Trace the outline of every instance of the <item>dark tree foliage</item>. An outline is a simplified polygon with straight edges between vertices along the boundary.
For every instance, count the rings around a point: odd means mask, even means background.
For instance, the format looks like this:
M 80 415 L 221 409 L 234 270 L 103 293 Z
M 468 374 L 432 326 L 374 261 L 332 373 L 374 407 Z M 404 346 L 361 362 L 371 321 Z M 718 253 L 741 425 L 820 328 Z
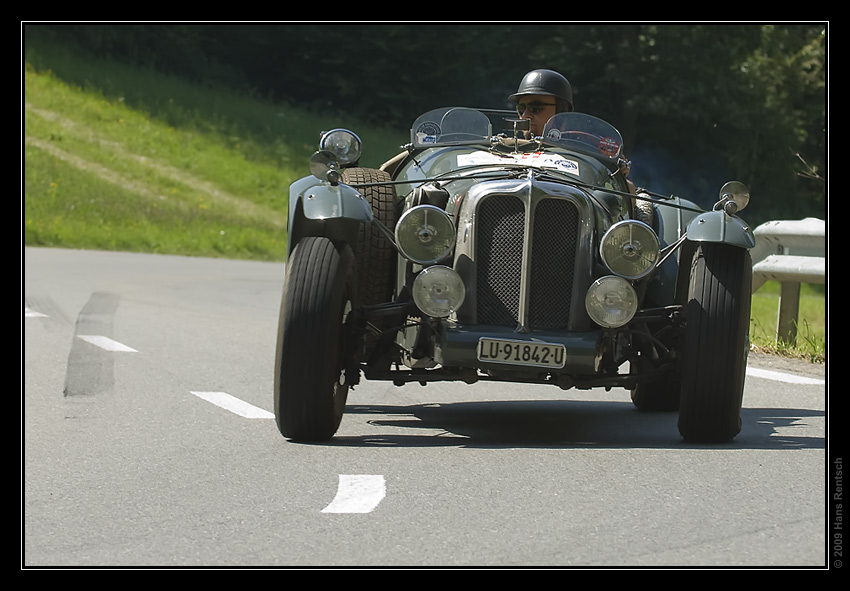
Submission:
M 510 107 L 506 99 L 526 71 L 539 67 L 554 68 L 570 78 L 577 109 L 609 120 L 623 133 L 635 183 L 662 194 L 677 194 L 709 207 L 723 181 L 735 178 L 750 185 L 754 199 L 746 217 L 751 221 L 826 216 L 826 35 L 827 23 L 766 25 L 740 24 L 555 23 L 349 24 L 288 23 L 214 24 L 78 24 L 32 25 L 102 55 L 195 80 L 229 86 L 330 114 L 343 111 L 365 121 L 404 129 L 420 112 L 440 106 Z

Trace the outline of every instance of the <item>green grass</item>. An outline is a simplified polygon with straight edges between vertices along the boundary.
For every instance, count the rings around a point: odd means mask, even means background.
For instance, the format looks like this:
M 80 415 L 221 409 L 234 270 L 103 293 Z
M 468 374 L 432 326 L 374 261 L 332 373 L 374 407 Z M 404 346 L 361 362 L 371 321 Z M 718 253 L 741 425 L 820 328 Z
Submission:
M 25 245 L 265 260 L 284 260 L 289 183 L 308 174 L 307 164 L 321 130 L 344 126 L 356 131 L 364 141 L 363 166 L 376 167 L 408 139 L 405 131 L 371 128 L 343 116 L 319 114 L 222 89 L 195 84 L 139 68 L 131 68 L 109 60 L 85 57 L 44 42 L 27 42 L 24 67 L 23 238 Z M 825 358 L 826 320 L 824 286 L 804 286 L 797 346 L 776 345 L 774 337 L 779 285 L 768 283 L 754 294 L 751 336 L 755 349 L 822 362 Z
M 750 335 L 754 350 L 798 358 L 818 363 L 824 363 L 826 355 L 827 321 L 826 306 L 826 291 L 824 285 L 802 284 L 801 289 L 799 313 L 797 324 L 797 341 L 795 346 L 777 341 L 776 337 L 780 284 L 774 281 L 769 281 L 753 294 L 751 318 Z
M 105 249 L 280 261 L 285 256 L 288 186 L 293 180 L 309 174 L 307 164 L 321 130 L 347 125 L 359 133 L 365 144 L 364 166 L 377 166 L 405 141 L 405 133 L 392 130 L 366 128 L 347 118 L 301 111 L 290 106 L 196 84 L 107 60 L 80 57 L 46 43 L 27 46 L 24 73 L 24 242 L 28 245 Z

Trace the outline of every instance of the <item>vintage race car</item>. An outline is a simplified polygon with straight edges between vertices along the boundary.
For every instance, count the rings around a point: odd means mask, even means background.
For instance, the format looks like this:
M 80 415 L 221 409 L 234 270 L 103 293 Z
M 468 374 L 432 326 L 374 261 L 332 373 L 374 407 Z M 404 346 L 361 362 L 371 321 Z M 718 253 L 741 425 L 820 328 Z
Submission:
M 424 114 L 413 123 L 409 145 L 379 169 L 359 168 L 360 139 L 344 128 L 324 133 L 310 164 L 312 175 L 295 181 L 290 188 L 287 260 L 276 352 L 274 407 L 279 432 L 292 441 L 323 441 L 336 435 L 350 390 L 363 380 L 387 380 L 397 385 L 452 380 L 469 383 L 485 380 L 552 385 L 561 389 L 626 388 L 639 410 L 678 410 L 680 435 L 688 442 L 724 442 L 738 435 L 747 355 L 754 233 L 735 214 L 749 202 L 748 188 L 735 181 L 725 184 L 710 212 L 680 198 L 630 191 L 623 170 L 622 137 L 612 125 L 583 113 L 559 113 L 548 122 L 541 137 L 527 138 L 527 122 L 505 112 L 445 107 Z

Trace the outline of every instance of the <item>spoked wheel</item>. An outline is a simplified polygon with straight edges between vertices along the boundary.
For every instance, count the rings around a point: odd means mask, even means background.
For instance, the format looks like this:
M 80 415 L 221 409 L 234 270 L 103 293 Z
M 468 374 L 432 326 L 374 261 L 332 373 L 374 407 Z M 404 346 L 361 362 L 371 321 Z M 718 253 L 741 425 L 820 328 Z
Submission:
M 301 240 L 295 247 L 287 265 L 278 334 L 274 390 L 274 405 L 277 424 L 282 435 L 296 441 L 321 441 L 329 439 L 336 433 L 343 415 L 349 387 L 345 381 L 347 349 L 343 326 L 347 314 L 357 303 L 356 267 L 353 253 L 347 245 L 337 246 L 326 237 L 309 237 Z
M 697 249 L 692 264 L 686 316 L 687 327 L 682 374 L 682 389 L 678 424 L 680 433 L 686 441 L 714 443 L 729 441 L 740 432 L 742 400 L 749 343 L 748 337 L 752 278 L 752 266 L 750 254 L 747 250 L 726 245 L 705 243 Z

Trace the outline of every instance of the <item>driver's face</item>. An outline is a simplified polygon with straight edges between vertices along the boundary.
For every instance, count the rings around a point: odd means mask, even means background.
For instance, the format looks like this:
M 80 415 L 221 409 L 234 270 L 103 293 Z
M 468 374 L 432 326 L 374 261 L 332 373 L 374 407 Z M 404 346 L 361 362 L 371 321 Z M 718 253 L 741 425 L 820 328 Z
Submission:
M 544 95 L 526 95 L 520 97 L 517 106 L 518 113 L 521 118 L 530 120 L 530 131 L 535 136 L 541 136 L 545 124 L 550 118 L 556 114 L 555 97 Z

